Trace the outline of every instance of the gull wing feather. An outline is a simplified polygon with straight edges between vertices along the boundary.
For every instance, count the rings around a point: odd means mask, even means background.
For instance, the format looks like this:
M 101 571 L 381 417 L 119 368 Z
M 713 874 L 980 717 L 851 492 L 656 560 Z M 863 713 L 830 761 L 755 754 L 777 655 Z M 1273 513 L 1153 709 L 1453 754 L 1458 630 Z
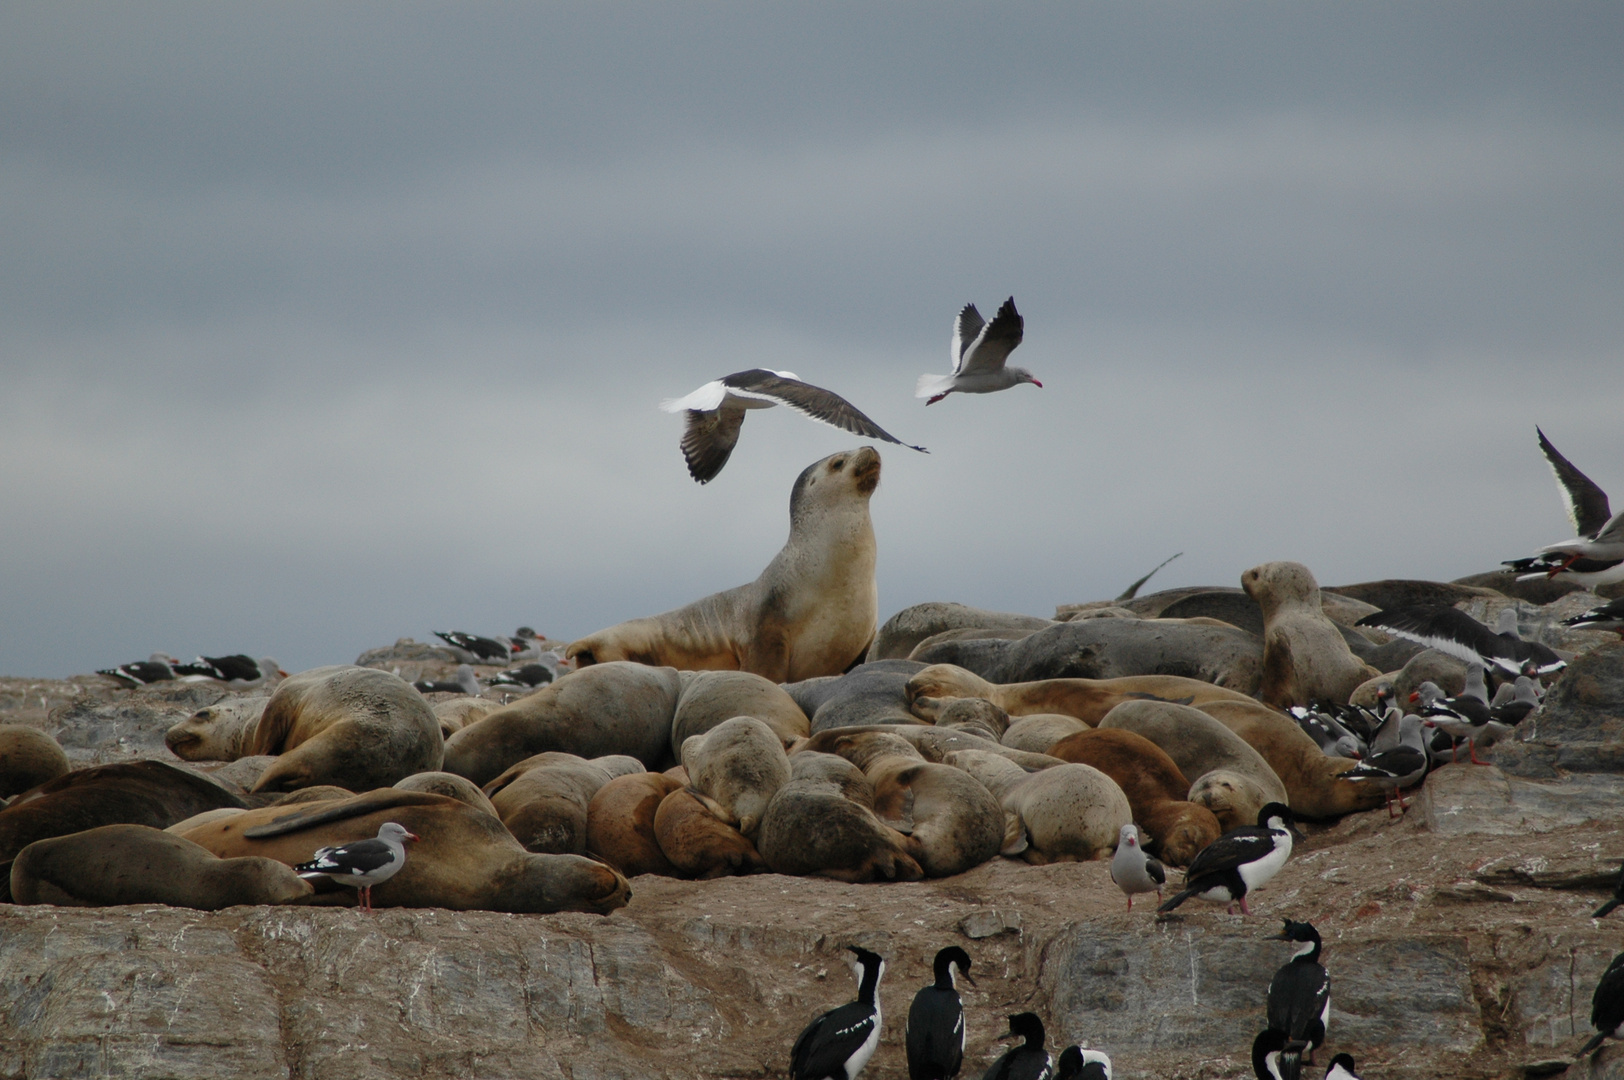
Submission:
M 951 347 L 951 358 L 954 366 L 953 373 L 958 374 L 962 369 L 966 352 L 983 330 L 985 323 L 974 304 L 970 303 L 965 305 L 955 319 Z
M 1000 307 L 991 321 L 985 324 L 965 351 L 955 375 L 992 373 L 1003 369 L 1009 355 L 1022 342 L 1024 331 L 1024 320 L 1017 312 L 1011 296 Z
M 726 464 L 738 440 L 745 413 L 743 407 L 722 407 L 708 411 L 688 409 L 686 427 L 680 446 L 692 478 L 703 485 L 714 478 Z
M 732 394 L 780 404 L 813 419 L 861 436 L 878 439 L 924 452 L 924 448 L 904 443 L 887 432 L 838 394 L 797 379 L 785 378 L 778 373 L 759 368 L 725 377 L 722 381 Z
M 1578 536 L 1593 536 L 1602 530 L 1612 517 L 1608 497 L 1602 489 L 1570 463 L 1554 446 L 1538 427 L 1536 427 L 1540 447 L 1562 489 L 1569 518 Z
M 660 407 L 663 411 L 674 413 L 690 410 L 707 412 L 716 410 L 723 402 L 726 396 L 727 390 L 723 380 L 718 379 L 708 382 L 684 397 L 662 401 Z

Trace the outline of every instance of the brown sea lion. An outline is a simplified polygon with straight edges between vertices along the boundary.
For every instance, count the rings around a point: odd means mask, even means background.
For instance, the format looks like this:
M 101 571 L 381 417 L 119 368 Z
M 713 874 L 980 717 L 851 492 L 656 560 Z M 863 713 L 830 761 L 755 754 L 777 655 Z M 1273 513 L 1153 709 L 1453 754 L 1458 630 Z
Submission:
M 625 878 L 609 866 L 580 856 L 527 853 L 495 817 L 444 796 L 384 788 L 342 800 L 291 808 L 267 807 L 193 829 L 184 836 L 222 857 L 261 855 L 291 865 L 308 860 L 316 849 L 375 837 L 381 824 L 394 820 L 418 836 L 401 871 L 372 889 L 373 906 L 426 907 L 523 913 L 583 911 L 605 914 L 626 904 L 631 892 Z M 356 903 L 356 890 L 319 883 L 310 903 L 349 905 Z
M 661 773 L 643 772 L 613 778 L 595 793 L 588 805 L 586 839 L 587 853 L 608 862 L 629 878 L 648 873 L 670 876 L 676 872 L 658 844 L 654 827 L 655 813 L 666 796 L 684 786 L 682 782 Z
M 791 770 L 780 736 L 762 721 L 752 716 L 736 716 L 721 723 L 702 734 L 690 736 L 681 746 L 681 755 L 692 788 L 714 802 L 724 818 L 748 838 L 754 839 L 763 813 L 779 787 L 790 780 Z
M 442 768 L 444 742 L 439 722 L 422 696 L 400 677 L 376 669 L 351 666 L 329 666 L 302 672 L 283 681 L 271 696 L 255 730 L 250 753 L 278 755 L 278 761 L 262 774 L 252 791 L 274 792 L 331 783 L 357 792 L 387 786 L 414 773 Z
M 1140 826 L 1145 847 L 1170 865 L 1185 866 L 1204 846 L 1221 837 L 1223 830 L 1211 809 L 1187 800 L 1190 784 L 1173 759 L 1151 741 L 1129 730 L 1097 727 L 1071 735 L 1050 746 L 1049 755 L 1095 767 L 1116 781 L 1128 800 L 1135 822 Z
M 234 905 L 285 904 L 311 896 L 313 888 L 289 867 L 272 859 L 253 857 L 224 859 L 182 837 L 143 825 L 111 825 L 40 841 L 23 848 L 11 866 L 10 882 L 13 903 L 94 906 L 152 903 L 214 911 Z
M 533 853 L 584 854 L 586 850 L 587 816 L 591 798 L 614 777 L 644 771 L 636 760 L 619 754 L 591 760 L 559 752 L 545 752 L 516 764 L 483 788 L 503 823 L 525 848 Z
M 1262 677 L 1257 696 L 1266 704 L 1282 709 L 1295 705 L 1306 706 L 1325 699 L 1345 704 L 1360 683 L 1382 674 L 1355 656 L 1337 627 L 1322 611 L 1319 587 L 1308 567 L 1296 562 L 1271 562 L 1248 569 L 1241 577 L 1242 587 L 1262 609 L 1265 627 Z
M 855 883 L 885 880 L 914 881 L 925 875 L 918 863 L 907 853 L 907 838 L 882 823 L 872 810 L 842 794 L 851 782 L 822 761 L 811 761 L 800 776 L 780 788 L 765 812 L 759 834 L 765 864 L 777 873 L 824 877 Z M 823 754 L 808 755 L 809 759 L 824 758 Z
M 483 786 L 514 764 L 535 754 L 552 751 L 568 753 L 587 758 L 624 753 L 638 759 L 648 769 L 662 768 L 669 762 L 671 721 L 683 686 L 676 669 L 656 668 L 629 662 L 603 663 L 566 675 L 457 732 L 446 744 L 444 768 Z
M 1161 675 L 1137 676 L 1112 679 L 1051 679 L 1025 683 L 993 684 L 967 670 L 949 665 L 935 665 L 912 675 L 907 685 L 907 697 L 914 714 L 933 722 L 947 701 L 954 698 L 979 698 L 994 703 L 1013 717 L 1037 713 L 1057 713 L 1072 716 L 1093 726 L 1121 701 L 1153 697 L 1187 704 L 1215 700 L 1251 700 L 1246 695 L 1195 679 Z
M 717 817 L 694 792 L 684 788 L 673 791 L 662 800 L 655 813 L 654 825 L 657 842 L 679 876 L 705 879 L 736 874 L 747 874 L 764 870 L 767 865 L 755 846 L 740 832 Z
M 1385 795 L 1376 785 L 1341 779 L 1341 774 L 1359 765 L 1355 760 L 1330 756 L 1289 717 L 1260 703 L 1211 702 L 1198 707 L 1228 727 L 1262 755 L 1285 786 L 1293 813 L 1300 817 L 1332 818 L 1384 805 Z
M 624 622 L 570 643 L 565 655 L 583 666 L 621 659 L 693 670 L 743 670 L 780 683 L 840 673 L 862 658 L 877 630 L 878 597 L 874 574 L 876 550 L 868 503 L 880 479 L 880 456 L 872 447 L 833 454 L 804 469 L 793 487 L 790 506 L 791 530 L 787 543 L 754 583 L 712 595 L 675 611 Z
M 465 778 L 443 771 L 425 771 L 405 778 L 392 785 L 396 790 L 425 792 L 453 798 L 475 808 L 499 817 L 494 805 L 481 789 Z
M 738 716 L 753 717 L 771 729 L 784 745 L 810 733 L 810 721 L 795 700 L 778 684 L 749 672 L 733 671 L 679 672 L 682 688 L 670 727 L 670 743 L 673 755 L 680 759 L 683 742 L 691 736 L 703 734 L 725 721 Z
M 71 767 L 65 752 L 55 740 L 43 732 L 23 725 L 0 724 L 0 799 L 6 799 L 51 781 L 69 772 Z
M 202 709 L 170 727 L 165 734 L 165 744 L 181 760 L 231 762 L 253 754 L 251 749 L 259 721 L 269 700 L 269 696 L 258 695 L 249 697 L 229 697 Z
M 1117 705 L 1102 720 L 1099 727 L 1129 730 L 1144 737 L 1165 751 L 1186 777 L 1195 776 L 1188 800 L 1209 806 L 1226 830 L 1256 822 L 1255 812 L 1249 822 L 1240 813 L 1246 806 L 1215 805 L 1203 798 L 1199 780 L 1212 770 L 1226 770 L 1255 784 L 1263 800 L 1256 809 L 1271 801 L 1288 803 L 1288 791 L 1265 759 L 1239 736 L 1210 715 L 1194 707 L 1164 701 L 1130 700 Z

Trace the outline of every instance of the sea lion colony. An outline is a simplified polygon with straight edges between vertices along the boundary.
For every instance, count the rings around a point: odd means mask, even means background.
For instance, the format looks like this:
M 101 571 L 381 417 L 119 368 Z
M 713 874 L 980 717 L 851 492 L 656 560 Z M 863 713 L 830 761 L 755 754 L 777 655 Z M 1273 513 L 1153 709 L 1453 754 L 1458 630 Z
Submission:
M 1408 642 L 1380 627 L 1379 610 L 1427 602 L 1519 610 L 1522 590 L 1392 580 L 1324 594 L 1305 565 L 1273 561 L 1245 571 L 1240 587 L 1077 605 L 1055 621 L 942 604 L 916 605 L 878 626 L 870 500 L 880 482 L 880 456 L 867 447 L 829 456 L 803 470 L 792 491 L 790 541 L 756 581 L 665 614 L 614 626 L 570 644 L 553 680 L 509 702 L 424 695 L 393 673 L 356 665 L 318 668 L 283 679 L 269 696 L 232 698 L 173 725 L 165 742 L 187 768 L 152 760 L 72 771 L 57 745 L 34 728 L 0 727 L 0 884 L 10 902 L 72 904 L 354 904 L 354 892 L 291 872 L 320 849 L 364 843 L 387 825 L 422 838 L 371 898 L 378 906 L 611 912 L 630 898 L 629 877 L 650 873 L 700 878 L 771 871 L 858 883 L 952 876 L 989 859 L 1111 860 L 1124 834 L 1169 866 L 1197 865 L 1182 894 L 1241 906 L 1290 856 L 1278 813 L 1323 820 L 1386 806 L 1397 775 L 1380 766 L 1399 717 L 1419 711 L 1432 726 L 1422 754 L 1432 767 L 1451 767 L 1463 742 L 1472 760 L 1537 712 L 1543 682 L 1561 677 L 1524 668 L 1516 695 L 1498 693 L 1445 641 Z M 1605 638 L 1545 623 L 1563 660 Z

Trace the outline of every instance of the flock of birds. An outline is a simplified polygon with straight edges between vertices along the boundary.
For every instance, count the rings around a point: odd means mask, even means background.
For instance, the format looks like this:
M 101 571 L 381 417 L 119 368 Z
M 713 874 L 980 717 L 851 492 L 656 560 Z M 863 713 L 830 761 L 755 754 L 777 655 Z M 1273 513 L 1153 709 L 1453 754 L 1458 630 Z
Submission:
M 924 447 L 903 443 L 838 394 L 802 380 L 792 372 L 750 368 L 706 383 L 686 396 L 661 402 L 663 411 L 686 414 L 686 426 L 680 445 L 692 479 L 702 484 L 714 479 L 725 465 L 737 443 L 746 411 L 782 405 L 813 419 L 858 435 L 926 452 Z M 915 395 L 932 405 L 953 393 L 993 393 L 1027 382 L 1042 388 L 1042 383 L 1024 368 L 1006 366 L 1008 357 L 1024 338 L 1024 321 L 1011 296 L 1001 305 L 991 321 L 984 321 L 974 304 L 966 304 L 955 318 L 951 343 L 952 372 L 947 375 L 926 374 L 919 378 Z

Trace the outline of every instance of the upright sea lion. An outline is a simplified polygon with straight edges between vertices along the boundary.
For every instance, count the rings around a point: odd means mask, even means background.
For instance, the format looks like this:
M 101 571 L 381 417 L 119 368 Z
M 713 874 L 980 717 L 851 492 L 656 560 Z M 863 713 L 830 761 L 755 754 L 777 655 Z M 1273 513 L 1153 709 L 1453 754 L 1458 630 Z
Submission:
M 831 455 L 804 469 L 793 487 L 790 505 L 791 529 L 787 543 L 754 583 L 712 595 L 678 610 L 621 623 L 571 643 L 565 653 L 583 666 L 621 659 L 687 669 L 728 669 L 749 671 L 779 683 L 841 673 L 861 658 L 877 631 L 878 597 L 874 575 L 876 550 L 868 503 L 880 479 L 880 456 L 871 446 Z
M 605 914 L 626 904 L 631 892 L 625 878 L 612 868 L 582 856 L 527 853 L 496 818 L 458 801 L 438 795 L 385 788 L 340 800 L 291 808 L 265 807 L 193 829 L 184 836 L 222 857 L 261 855 L 291 865 L 308 860 L 316 849 L 376 837 L 380 825 L 393 820 L 418 835 L 403 869 L 371 890 L 375 906 L 428 907 L 520 913 L 583 911 Z M 353 905 L 356 891 L 320 883 L 311 903 Z
M 14 903 L 92 906 L 157 903 L 208 911 L 236 905 L 285 904 L 311 896 L 313 888 L 288 866 L 274 860 L 255 856 L 223 859 L 185 838 L 143 825 L 110 825 L 32 843 L 21 851 L 11 866 L 10 885 Z
M 268 696 L 229 697 L 204 708 L 166 730 L 165 742 L 171 752 L 183 760 L 231 762 L 250 755 L 258 723 L 269 700 Z
M 1253 567 L 1241 575 L 1242 588 L 1261 606 L 1265 625 L 1262 678 L 1257 693 L 1265 704 L 1281 708 L 1329 700 L 1345 704 L 1358 684 L 1381 674 L 1355 656 L 1335 624 L 1323 613 L 1318 585 L 1308 567 L 1296 562 L 1272 562 Z
M 684 786 L 682 782 L 663 773 L 643 772 L 615 777 L 596 792 L 588 804 L 586 848 L 588 854 L 603 859 L 629 878 L 646 873 L 673 876 L 674 868 L 659 846 L 654 827 L 655 815 L 663 798 Z
M 1331 757 L 1289 717 L 1259 703 L 1211 702 L 1199 707 L 1236 733 L 1263 756 L 1287 790 L 1292 811 L 1300 817 L 1333 818 L 1383 805 L 1387 796 L 1375 785 L 1341 779 L 1341 774 L 1358 766 L 1358 762 L 1345 758 Z
M 1050 679 L 1024 683 L 994 684 L 962 668 L 949 665 L 936 665 L 915 673 L 908 681 L 906 693 L 912 711 L 927 720 L 934 720 L 950 698 L 977 698 L 993 702 L 1012 716 L 1045 713 L 1067 714 L 1094 726 L 1116 705 L 1127 700 L 1154 698 L 1188 704 L 1216 700 L 1252 700 L 1247 695 L 1200 680 L 1162 674 L 1109 679 Z
M 1240 811 L 1250 804 L 1250 799 L 1239 806 L 1212 803 L 1201 797 L 1200 778 L 1214 770 L 1226 770 L 1241 778 L 1239 786 L 1256 785 L 1264 804 L 1273 801 L 1287 803 L 1288 791 L 1261 754 L 1226 726 L 1198 708 L 1165 701 L 1131 700 L 1119 704 L 1101 720 L 1100 727 L 1128 730 L 1147 738 L 1166 752 L 1186 777 L 1194 776 L 1189 801 L 1201 803 L 1213 811 L 1226 831 L 1239 825 L 1255 824 L 1256 816 L 1247 822 Z
M 682 745 L 687 738 L 707 732 L 723 722 L 737 716 L 752 717 L 767 725 L 785 745 L 810 733 L 809 719 L 792 697 L 778 684 L 754 674 L 740 671 L 678 672 L 682 687 L 670 727 L 670 742 L 673 755 L 680 759 Z
M 691 736 L 682 744 L 681 757 L 693 788 L 717 804 L 725 818 L 747 837 L 754 838 L 768 803 L 779 787 L 788 782 L 792 772 L 779 735 L 762 721 L 752 716 L 737 716 L 722 722 L 704 734 Z
M 271 696 L 258 723 L 250 749 L 253 754 L 276 754 L 279 760 L 262 774 L 252 791 L 284 791 L 330 783 L 355 791 L 387 786 L 414 773 L 442 768 L 444 742 L 438 720 L 422 696 L 400 677 L 376 669 L 350 666 L 329 666 L 302 672 L 284 680 Z
M 65 753 L 58 743 L 42 731 L 22 725 L 0 724 L 0 799 L 5 799 L 51 781 L 69 772 L 71 766 Z
M 1187 800 L 1191 784 L 1168 754 L 1144 737 L 1128 730 L 1102 727 L 1079 732 L 1055 743 L 1048 753 L 1063 760 L 1091 765 L 1114 779 L 1127 797 L 1135 821 L 1141 828 L 1146 849 L 1159 856 L 1166 864 L 1186 866 L 1203 847 L 1220 837 L 1223 831 L 1214 813 L 1205 806 Z
M 670 741 L 671 722 L 683 685 L 676 669 L 656 668 L 628 662 L 598 664 L 566 675 L 457 732 L 446 744 L 444 768 L 483 786 L 515 763 L 536 754 L 553 750 L 588 758 L 614 754 L 629 754 L 651 769 L 663 767 L 671 756 Z

